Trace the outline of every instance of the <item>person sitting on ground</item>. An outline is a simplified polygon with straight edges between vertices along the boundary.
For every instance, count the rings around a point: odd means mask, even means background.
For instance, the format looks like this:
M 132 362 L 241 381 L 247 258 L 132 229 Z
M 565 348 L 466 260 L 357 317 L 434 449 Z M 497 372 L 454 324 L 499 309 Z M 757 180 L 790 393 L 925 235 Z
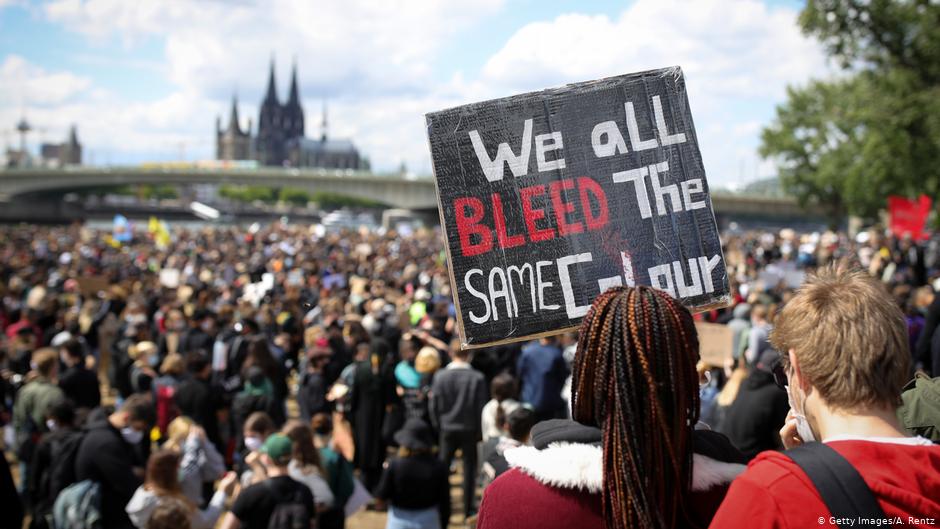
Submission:
M 125 509 L 135 527 L 143 529 L 146 525 L 156 507 L 166 499 L 181 500 L 186 507 L 189 521 L 193 529 L 209 529 L 213 528 L 222 512 L 227 498 L 231 497 L 237 484 L 237 476 L 232 472 L 225 475 L 219 483 L 219 488 L 210 501 L 206 510 L 200 510 L 197 504 L 185 495 L 182 489 L 179 478 L 181 458 L 179 453 L 169 450 L 158 450 L 151 455 L 148 461 L 145 481 L 143 485 L 138 487 Z
M 515 529 L 594 528 L 620 529 L 637 528 L 669 529 L 707 525 L 734 476 L 744 471 L 744 458 L 722 434 L 695 428 L 699 414 L 698 339 L 692 316 L 684 306 L 664 292 L 645 286 L 611 288 L 596 298 L 581 325 L 572 378 L 572 414 L 575 422 L 601 430 L 601 437 L 591 437 L 584 430 L 565 433 L 565 441 L 583 444 L 543 454 L 538 465 L 518 464 L 495 480 L 485 491 L 477 527 L 481 529 L 511 527 Z M 513 465 L 513 453 L 526 447 L 505 451 L 506 459 Z M 543 444 L 551 450 L 551 440 Z
M 496 438 L 491 439 L 483 444 L 482 453 L 482 459 L 483 463 L 481 471 L 484 481 L 484 487 L 510 468 L 505 456 L 507 450 L 527 444 L 530 436 L 530 431 L 535 423 L 535 415 L 533 411 L 524 407 L 520 407 L 504 418 L 501 427 L 502 435 Z
M 120 409 L 100 420 L 94 420 L 86 426 L 87 431 L 76 455 L 75 469 L 77 481 L 89 480 L 100 484 L 102 526 L 111 529 L 127 529 L 134 527 L 125 509 L 135 490 L 142 484 L 143 468 L 137 448 L 144 440 L 155 422 L 155 413 L 152 402 L 145 395 L 132 395 L 125 400 Z
M 421 419 L 409 418 L 395 436 L 395 440 L 399 445 L 398 455 L 387 462 L 374 495 L 380 501 L 388 504 L 387 529 L 407 528 L 420 529 L 445 529 L 450 516 L 450 489 L 448 481 L 448 467 L 433 454 L 434 438 L 429 426 Z
M 265 479 L 248 487 L 241 492 L 222 522 L 221 529 L 268 529 L 274 527 L 314 527 L 316 516 L 314 498 L 310 488 L 290 477 L 288 466 L 292 457 L 293 445 L 289 438 L 280 434 L 273 434 L 266 439 L 259 452 L 259 457 L 264 470 Z
M 211 491 L 215 481 L 225 473 L 225 462 L 213 444 L 208 440 L 204 429 L 197 425 L 189 417 L 176 417 L 167 428 L 168 440 L 163 444 L 162 449 L 173 451 L 181 455 L 181 466 L 179 478 L 184 496 L 198 506 L 202 506 L 207 491 Z
M 922 437 L 910 437 L 899 423 L 895 412 L 901 402 L 900 393 L 908 379 L 911 360 L 904 317 L 881 283 L 863 272 L 830 268 L 810 277 L 777 317 L 771 341 L 784 360 L 778 375 L 786 380 L 791 408 L 780 434 L 787 450 L 807 443 L 807 450 L 847 461 L 860 477 L 832 473 L 823 484 L 844 486 L 850 478 L 870 490 L 874 505 L 864 505 L 873 510 L 880 509 L 888 519 L 900 518 L 907 526 L 934 527 L 940 508 L 940 448 Z M 785 452 L 767 452 L 760 454 L 733 484 L 711 524 L 712 528 L 828 527 L 840 513 L 832 513 L 805 470 Z

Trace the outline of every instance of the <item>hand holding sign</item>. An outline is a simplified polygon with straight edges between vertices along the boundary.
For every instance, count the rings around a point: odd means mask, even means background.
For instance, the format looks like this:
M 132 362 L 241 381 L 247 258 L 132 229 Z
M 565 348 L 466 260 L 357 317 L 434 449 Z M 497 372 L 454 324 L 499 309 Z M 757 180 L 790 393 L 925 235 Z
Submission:
M 693 309 L 727 303 L 729 286 L 681 71 L 673 68 L 622 76 L 463 106 L 427 115 L 428 133 L 458 312 L 459 329 L 464 347 L 473 347 L 565 331 L 577 325 L 598 293 L 617 285 L 650 284 L 671 293 Z

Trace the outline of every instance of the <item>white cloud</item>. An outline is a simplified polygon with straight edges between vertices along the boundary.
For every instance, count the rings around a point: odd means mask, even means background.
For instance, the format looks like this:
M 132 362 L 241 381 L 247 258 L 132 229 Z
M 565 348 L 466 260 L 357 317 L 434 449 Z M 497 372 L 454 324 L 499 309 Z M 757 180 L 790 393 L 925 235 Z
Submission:
M 188 158 L 213 156 L 212 129 L 217 113 L 227 120 L 230 94 L 238 90 L 242 123 L 254 118 L 266 83 L 268 60 L 276 56 L 280 97 L 286 96 L 290 62 L 296 56 L 307 115 L 307 136 L 318 136 L 321 101 L 329 101 L 331 135 L 352 137 L 378 169 L 395 169 L 403 159 L 416 172 L 430 171 L 423 116 L 427 112 L 474 101 L 578 81 L 677 64 L 683 66 L 706 167 L 712 183 L 729 183 L 742 174 L 741 165 L 755 166 L 759 127 L 772 117 L 773 104 L 783 101 L 785 85 L 828 73 L 819 47 L 800 33 L 793 9 L 768 7 L 756 0 L 637 0 L 617 16 L 569 14 L 523 26 L 477 72 L 457 63 L 441 76 L 441 49 L 454 37 L 460 46 L 473 46 L 486 35 L 484 18 L 501 11 L 505 0 L 449 1 L 376 1 L 310 2 L 306 0 L 273 0 L 269 2 L 77 0 L 54 0 L 43 7 L 46 18 L 107 45 L 116 39 L 130 49 L 146 39 L 159 39 L 163 46 L 163 64 L 156 66 L 174 87 L 164 98 L 143 103 L 122 103 L 118 94 L 102 94 L 85 78 L 64 72 L 46 73 L 18 58 L 7 57 L 3 67 L 23 72 L 14 88 L 0 80 L 0 122 L 8 122 L 9 105 L 50 106 L 49 122 L 78 122 L 86 143 L 111 151 L 154 152 L 154 156 L 175 157 L 184 141 Z M 50 75 L 64 75 L 65 83 L 43 82 Z M 9 93 L 19 89 L 25 102 L 11 101 Z
M 0 64 L 0 105 L 18 107 L 26 105 L 48 106 L 65 104 L 89 88 L 92 80 L 66 72 L 49 72 L 38 66 L 29 63 L 22 56 L 10 54 Z

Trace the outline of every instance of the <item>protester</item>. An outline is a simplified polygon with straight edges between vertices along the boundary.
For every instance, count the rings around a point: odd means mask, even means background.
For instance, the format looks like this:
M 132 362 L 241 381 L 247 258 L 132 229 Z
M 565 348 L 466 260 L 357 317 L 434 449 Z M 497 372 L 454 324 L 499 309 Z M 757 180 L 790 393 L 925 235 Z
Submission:
M 76 428 L 76 409 L 70 400 L 61 400 L 50 408 L 45 423 L 50 432 L 43 435 L 33 455 L 26 478 L 25 494 L 31 518 L 30 529 L 49 529 L 48 519 L 52 516 L 53 504 L 59 493 L 74 480 L 74 461 L 66 455 L 74 451 L 75 444 L 81 442 L 82 435 Z
M 169 450 L 160 450 L 152 454 L 148 460 L 145 481 L 136 491 L 126 507 L 126 512 L 136 528 L 145 529 L 156 507 L 168 499 L 180 501 L 185 507 L 190 525 L 194 529 L 210 529 L 214 527 L 223 510 L 227 498 L 231 497 L 237 483 L 237 476 L 233 473 L 226 474 L 220 482 L 219 488 L 210 501 L 206 510 L 200 510 L 197 504 L 183 492 L 179 478 L 181 458 L 177 452 Z
M 252 484 L 255 473 L 250 470 L 248 462 L 249 456 L 253 453 L 258 453 L 263 445 L 264 441 L 271 435 L 276 432 L 276 427 L 270 416 L 262 412 L 255 412 L 244 421 L 243 426 L 242 436 L 244 448 L 241 459 L 243 473 L 242 478 L 242 483 L 246 485 Z M 253 460 L 257 465 L 261 464 L 260 457 L 254 457 Z
M 481 452 L 483 462 L 481 472 L 484 478 L 484 483 L 489 484 L 497 477 L 509 469 L 509 464 L 505 456 L 505 451 L 522 446 L 528 443 L 530 436 L 530 432 L 535 423 L 535 413 L 525 407 L 519 407 L 507 416 L 501 416 L 500 429 L 501 435 L 484 442 Z
M 485 492 L 478 527 L 552 528 L 577 526 L 622 529 L 630 527 L 670 528 L 707 525 L 733 477 L 743 470 L 744 457 L 719 433 L 694 430 L 699 415 L 698 340 L 691 313 L 666 293 L 647 287 L 618 287 L 599 295 L 582 322 L 573 374 L 573 418 L 584 425 L 601 428 L 599 437 L 580 427 L 571 428 L 563 422 L 546 425 L 548 431 L 559 433 L 540 444 L 534 427 L 532 442 L 550 448 L 553 440 L 592 444 L 602 440 L 603 447 L 564 448 L 558 455 L 547 451 L 538 460 L 547 462 L 547 473 L 527 465 L 519 465 L 496 479 Z M 513 463 L 513 450 L 506 450 L 507 461 Z
M 282 433 L 291 440 L 293 448 L 292 457 L 288 467 L 289 475 L 295 480 L 308 486 L 315 499 L 315 504 L 319 514 L 334 508 L 334 496 L 325 478 L 325 472 L 321 463 L 319 451 L 315 445 L 310 427 L 305 423 L 298 421 L 289 421 L 285 426 Z
M 456 350 L 452 361 L 436 375 L 432 385 L 429 409 L 433 425 L 440 433 L 441 458 L 449 467 L 459 448 L 463 464 L 463 513 L 466 518 L 476 514 L 475 488 L 478 463 L 477 444 L 482 437 L 480 416 L 487 399 L 486 378 L 469 364 L 469 350 Z
M 374 495 L 388 504 L 388 516 L 385 529 L 446 529 L 450 514 L 450 492 L 447 466 L 433 454 L 434 438 L 429 426 L 420 419 L 413 418 L 406 421 L 404 427 L 394 435 L 399 448 L 398 456 L 388 461 Z
M 345 524 L 345 505 L 353 493 L 355 485 L 352 464 L 332 447 L 332 442 L 333 421 L 329 415 L 321 413 L 312 417 L 311 424 L 314 436 L 314 443 L 318 450 L 322 467 L 325 473 L 330 490 L 334 498 L 333 507 L 320 514 L 320 528 L 325 529 L 342 529 Z
M 506 373 L 495 376 L 490 385 L 490 394 L 492 398 L 484 405 L 482 413 L 481 423 L 483 442 L 502 436 L 503 431 L 502 426 L 506 418 L 520 407 L 520 403 L 515 399 L 518 387 L 515 378 Z
M 16 433 L 17 447 L 17 456 L 21 463 L 21 475 L 29 475 L 28 466 L 41 435 L 49 431 L 46 422 L 47 414 L 53 405 L 64 400 L 64 393 L 56 384 L 59 356 L 57 351 L 51 348 L 43 348 L 32 353 L 31 362 L 34 367 L 35 378 L 25 384 L 18 393 L 13 412 L 13 425 Z
M 196 506 L 203 506 L 207 491 L 211 491 L 215 481 L 225 474 L 225 463 L 222 456 L 208 439 L 204 429 L 197 425 L 189 417 L 177 417 L 167 426 L 167 440 L 161 448 L 181 455 L 179 478 L 183 495 Z
M 90 423 L 76 455 L 75 469 L 77 481 L 89 480 L 101 486 L 101 520 L 104 527 L 119 529 L 127 529 L 134 526 L 125 510 L 126 505 L 142 482 L 143 462 L 138 446 L 147 439 L 147 434 L 156 421 L 152 402 L 141 394 L 127 398 L 119 409 L 105 418 Z
M 561 348 L 554 337 L 547 337 L 530 343 L 523 347 L 515 369 L 520 382 L 521 392 L 520 399 L 534 409 L 539 420 L 565 417 L 567 414 L 565 402 L 562 398 L 562 391 L 569 373 Z
M 356 363 L 352 373 L 352 381 L 350 393 L 350 413 L 355 446 L 355 466 L 361 473 L 361 478 L 365 487 L 371 491 L 375 488 L 381 475 L 381 468 L 384 461 L 385 446 L 381 434 L 382 427 L 386 412 L 386 404 L 390 399 L 390 390 L 393 383 L 381 369 L 382 355 L 382 346 L 377 342 L 368 358 Z
M 221 523 L 221 529 L 288 529 L 314 527 L 316 516 L 314 498 L 309 487 L 289 477 L 288 466 L 292 457 L 293 448 L 290 438 L 280 434 L 273 434 L 267 438 L 259 451 L 259 458 L 264 474 L 264 479 L 241 491 L 231 508 Z
M 783 449 L 778 432 L 783 425 L 789 408 L 786 392 L 775 384 L 773 371 L 780 361 L 780 355 L 774 349 L 768 349 L 763 352 L 755 365 L 751 368 L 748 377 L 743 381 L 735 399 L 728 409 L 719 429 L 750 460 L 763 450 Z
M 174 398 L 180 414 L 191 418 L 195 423 L 200 425 L 205 429 L 207 437 L 221 452 L 223 448 L 218 423 L 217 414 L 224 407 L 218 388 L 214 388 L 210 382 L 211 366 L 209 359 L 205 353 L 199 352 L 191 352 L 186 355 L 186 368 L 188 376 L 181 381 L 174 392 Z
M 90 410 L 99 406 L 101 401 L 100 384 L 96 373 L 86 367 L 86 360 L 85 347 L 79 340 L 72 338 L 67 340 L 59 346 L 60 359 L 65 369 L 58 377 L 58 385 L 62 390 L 65 397 L 69 399 L 79 408 Z
M 940 507 L 940 448 L 921 437 L 908 437 L 896 418 L 901 391 L 909 376 L 910 355 L 904 317 L 881 284 L 862 272 L 830 268 L 812 275 L 777 317 L 771 342 L 783 357 L 791 408 L 780 434 L 787 449 L 806 444 L 833 459 L 847 461 L 860 477 L 844 474 L 828 474 L 825 484 L 853 482 L 869 489 L 877 505 L 865 506 L 882 510 L 886 517 L 914 527 L 934 527 Z M 805 469 L 786 453 L 763 452 L 733 484 L 710 527 L 735 528 L 833 526 L 833 511 L 824 501 Z

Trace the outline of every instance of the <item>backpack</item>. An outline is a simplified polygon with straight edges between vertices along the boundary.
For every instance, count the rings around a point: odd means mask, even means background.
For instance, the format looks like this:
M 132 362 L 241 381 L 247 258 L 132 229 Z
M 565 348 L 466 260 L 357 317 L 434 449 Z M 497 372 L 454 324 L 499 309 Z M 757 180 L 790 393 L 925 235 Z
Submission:
M 940 443 L 940 377 L 931 378 L 919 373 L 914 379 L 903 388 L 902 398 L 903 404 L 897 409 L 897 416 L 901 424 L 913 435 L 918 435 L 929 439 L 935 443 Z
M 57 496 L 53 509 L 53 529 L 103 529 L 101 521 L 101 503 L 100 484 L 89 480 L 84 480 L 68 486 Z
M 158 385 L 156 392 L 156 404 L 157 426 L 162 436 L 166 435 L 169 424 L 181 414 L 175 400 L 175 387 L 168 385 Z
M 278 502 L 275 506 L 271 514 L 268 525 L 268 529 L 309 529 L 312 515 L 308 510 L 307 506 L 303 503 L 301 493 L 295 489 L 291 494 L 289 498 Z M 271 480 L 268 480 L 264 482 L 270 493 L 276 498 L 280 498 L 281 494 L 275 489 Z

